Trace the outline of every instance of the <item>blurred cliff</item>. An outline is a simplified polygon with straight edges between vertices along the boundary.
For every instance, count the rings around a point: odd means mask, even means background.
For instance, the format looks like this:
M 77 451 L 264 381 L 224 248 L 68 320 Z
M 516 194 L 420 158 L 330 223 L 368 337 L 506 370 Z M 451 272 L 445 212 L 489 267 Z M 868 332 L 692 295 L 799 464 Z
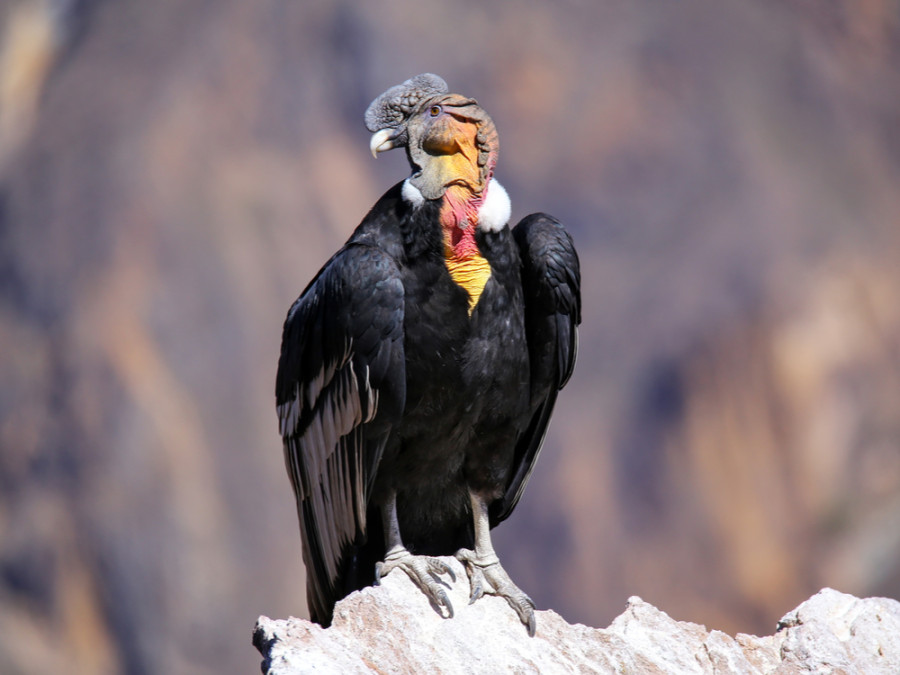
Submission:
M 724 630 L 769 633 L 781 612 L 825 585 L 858 595 L 900 596 L 900 6 L 891 0 L 634 3 L 459 3 L 241 2 L 109 2 L 102 0 L 5 0 L 0 15 L 0 673 L 253 673 L 258 662 L 248 638 L 257 615 L 304 615 L 303 571 L 291 491 L 283 468 L 272 394 L 282 318 L 294 298 L 382 192 L 408 172 L 402 154 L 371 159 L 361 114 L 374 95 L 412 75 L 434 70 L 458 92 L 477 97 L 497 122 L 503 144 L 498 174 L 513 199 L 514 220 L 539 209 L 561 217 L 576 237 L 584 272 L 585 320 L 576 375 L 562 396 L 540 464 L 515 515 L 496 534 L 504 564 L 522 588 L 569 620 L 605 626 L 633 593 L 680 617 Z

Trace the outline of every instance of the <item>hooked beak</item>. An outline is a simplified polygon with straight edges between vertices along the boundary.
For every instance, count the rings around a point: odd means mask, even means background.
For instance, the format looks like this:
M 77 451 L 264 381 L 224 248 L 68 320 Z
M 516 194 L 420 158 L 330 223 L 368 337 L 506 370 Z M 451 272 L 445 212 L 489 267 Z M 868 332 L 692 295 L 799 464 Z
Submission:
M 370 140 L 370 149 L 374 157 L 377 157 L 378 153 L 390 150 L 394 148 L 393 141 L 398 135 L 398 129 L 386 128 L 378 131 L 373 134 Z

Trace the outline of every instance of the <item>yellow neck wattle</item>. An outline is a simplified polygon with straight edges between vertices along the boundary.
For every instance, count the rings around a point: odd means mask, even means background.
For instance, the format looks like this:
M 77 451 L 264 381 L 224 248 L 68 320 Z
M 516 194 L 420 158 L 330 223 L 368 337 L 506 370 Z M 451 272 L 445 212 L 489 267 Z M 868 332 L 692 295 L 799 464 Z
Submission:
M 462 287 L 469 294 L 469 303 L 468 312 L 470 317 L 478 302 L 486 284 L 491 275 L 490 264 L 480 253 L 463 258 L 454 257 L 453 247 L 445 244 L 445 262 L 449 272 L 455 283 Z
M 480 209 L 483 203 L 486 185 L 479 176 L 477 162 L 471 159 L 466 153 L 461 152 L 453 157 L 462 160 L 455 175 L 461 176 L 469 175 L 473 180 L 448 185 L 444 193 L 439 216 L 443 231 L 445 263 L 453 280 L 468 293 L 469 299 L 468 313 L 471 317 L 491 274 L 490 264 L 480 252 L 476 239 L 476 231 L 478 226 Z M 464 165 L 473 170 L 470 175 L 460 169 Z M 470 143 L 475 140 L 466 138 Z

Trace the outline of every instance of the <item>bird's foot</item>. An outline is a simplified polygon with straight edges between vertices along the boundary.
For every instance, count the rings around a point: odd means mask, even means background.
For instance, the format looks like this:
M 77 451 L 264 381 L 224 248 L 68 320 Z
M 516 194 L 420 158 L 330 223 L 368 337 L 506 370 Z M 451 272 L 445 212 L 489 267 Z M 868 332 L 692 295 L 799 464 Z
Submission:
M 469 604 L 473 603 L 485 593 L 502 596 L 517 613 L 520 619 L 527 629 L 529 636 L 534 637 L 536 629 L 536 621 L 534 613 L 535 606 L 531 598 L 514 584 L 507 573 L 500 564 L 499 560 L 495 554 L 479 557 L 474 551 L 467 549 L 460 549 L 455 555 L 464 565 L 470 580 L 471 592 Z
M 379 585 L 381 579 L 388 575 L 394 568 L 401 568 L 429 599 L 436 611 L 441 612 L 441 607 L 446 608 L 449 619 L 453 617 L 454 611 L 444 587 L 448 585 L 439 577 L 443 574 L 448 574 L 454 583 L 456 579 L 455 573 L 449 566 L 439 559 L 427 556 L 411 554 L 406 548 L 396 547 L 387 553 L 384 562 L 376 563 L 375 576 L 375 585 Z

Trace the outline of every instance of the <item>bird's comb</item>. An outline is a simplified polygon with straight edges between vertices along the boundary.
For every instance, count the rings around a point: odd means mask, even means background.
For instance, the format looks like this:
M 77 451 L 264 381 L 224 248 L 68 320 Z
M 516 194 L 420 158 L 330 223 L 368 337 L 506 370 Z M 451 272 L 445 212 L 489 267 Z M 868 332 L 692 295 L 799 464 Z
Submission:
M 368 130 L 373 133 L 382 129 L 399 127 L 404 121 L 418 106 L 422 101 L 448 92 L 449 88 L 444 80 L 439 76 L 429 73 L 424 73 L 411 78 L 399 85 L 393 86 L 375 99 L 366 110 L 365 117 L 365 123 Z

